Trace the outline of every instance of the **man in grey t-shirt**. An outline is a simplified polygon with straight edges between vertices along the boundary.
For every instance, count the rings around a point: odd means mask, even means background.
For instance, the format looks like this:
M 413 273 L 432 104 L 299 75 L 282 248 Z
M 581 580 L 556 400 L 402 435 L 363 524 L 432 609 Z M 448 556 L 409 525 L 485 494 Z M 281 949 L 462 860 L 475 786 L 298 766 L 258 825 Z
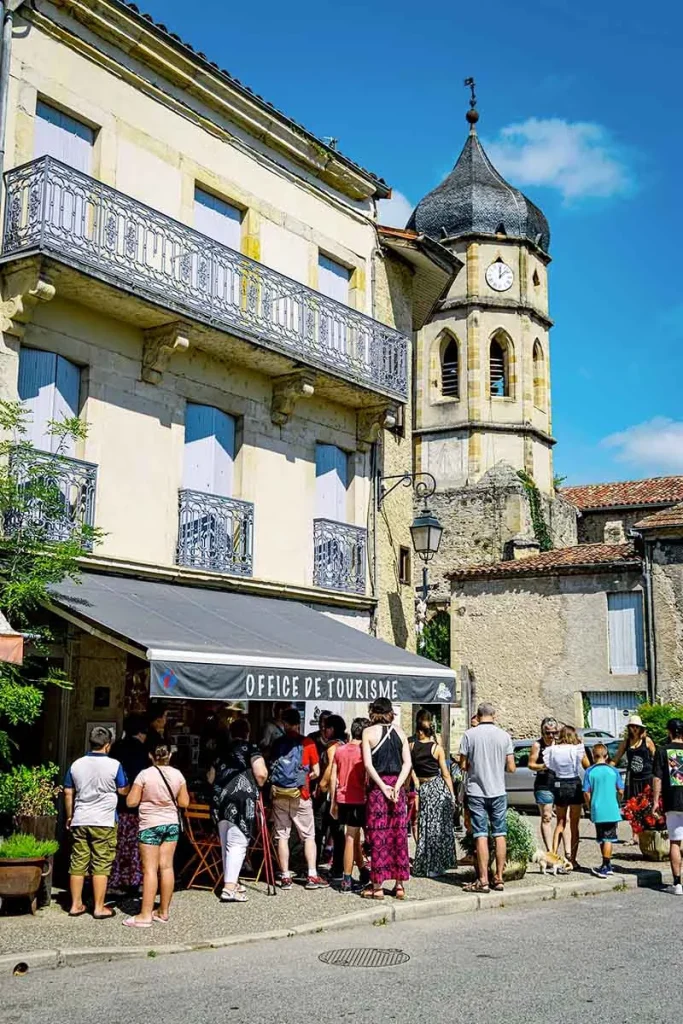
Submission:
M 495 839 L 496 873 L 493 883 L 494 891 L 503 891 L 503 874 L 506 858 L 506 821 L 507 801 L 505 781 L 505 772 L 515 772 L 515 765 L 511 738 L 506 732 L 495 725 L 495 709 L 487 702 L 479 706 L 477 713 L 478 726 L 466 731 L 461 740 L 460 753 L 460 767 L 467 774 L 466 793 L 476 847 L 478 878 L 473 884 L 464 887 L 470 892 L 490 892 L 488 867 L 489 857 L 489 834 Z

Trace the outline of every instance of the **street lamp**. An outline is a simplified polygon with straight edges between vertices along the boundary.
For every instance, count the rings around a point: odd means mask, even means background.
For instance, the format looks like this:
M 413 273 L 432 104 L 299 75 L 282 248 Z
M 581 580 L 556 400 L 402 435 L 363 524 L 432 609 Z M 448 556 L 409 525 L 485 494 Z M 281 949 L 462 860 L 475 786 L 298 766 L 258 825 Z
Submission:
M 439 521 L 426 506 L 420 513 L 416 515 L 410 528 L 411 536 L 414 550 L 425 563 L 430 561 L 439 550 L 443 529 Z
M 426 500 L 436 492 L 436 480 L 432 474 L 420 472 L 400 474 L 402 475 L 382 477 L 378 475 L 377 498 L 378 510 L 384 500 L 396 487 L 402 485 L 413 488 L 417 497 L 424 500 L 424 507 L 414 518 L 410 531 L 414 550 L 423 562 L 422 600 L 426 602 L 429 589 L 427 564 L 439 550 L 443 529 L 439 521 L 427 507 Z M 385 486 L 388 481 L 394 481 L 389 488 Z

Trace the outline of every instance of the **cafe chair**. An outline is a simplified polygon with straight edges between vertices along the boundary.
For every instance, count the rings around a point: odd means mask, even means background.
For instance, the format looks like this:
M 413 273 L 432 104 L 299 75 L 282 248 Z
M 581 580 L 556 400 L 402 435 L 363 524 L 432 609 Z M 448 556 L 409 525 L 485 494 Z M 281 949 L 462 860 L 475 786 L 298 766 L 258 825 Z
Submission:
M 208 804 L 191 803 L 184 811 L 185 835 L 193 851 L 183 870 L 184 883 L 187 889 L 215 890 L 221 881 L 223 872 L 222 850 L 220 840 L 213 821 Z

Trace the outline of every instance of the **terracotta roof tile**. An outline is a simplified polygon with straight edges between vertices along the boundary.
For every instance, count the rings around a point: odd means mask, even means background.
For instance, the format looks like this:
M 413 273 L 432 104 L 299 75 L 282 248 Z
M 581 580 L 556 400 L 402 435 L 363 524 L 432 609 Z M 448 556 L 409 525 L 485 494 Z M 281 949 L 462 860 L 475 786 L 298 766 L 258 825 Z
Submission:
M 683 476 L 665 476 L 631 481 L 582 485 L 562 488 L 560 493 L 581 510 L 605 508 L 672 504 L 683 500 Z
M 576 546 L 548 551 L 526 558 L 459 568 L 447 574 L 449 578 L 455 581 L 478 578 L 499 578 L 562 574 L 566 572 L 577 572 L 583 569 L 589 571 L 599 566 L 640 566 L 640 557 L 636 555 L 632 543 L 622 544 L 581 544 Z
M 636 528 L 646 530 L 662 527 L 683 527 L 683 502 L 666 509 L 664 509 L 643 519 L 636 524 Z

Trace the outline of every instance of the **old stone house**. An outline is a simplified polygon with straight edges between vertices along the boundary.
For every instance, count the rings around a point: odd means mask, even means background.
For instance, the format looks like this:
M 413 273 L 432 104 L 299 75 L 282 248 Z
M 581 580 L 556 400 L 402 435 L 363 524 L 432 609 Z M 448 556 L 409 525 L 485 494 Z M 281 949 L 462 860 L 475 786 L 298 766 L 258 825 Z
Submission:
M 82 519 L 103 530 L 103 541 L 86 561 L 82 585 L 56 588 L 52 609 L 63 638 L 53 652 L 75 684 L 74 691 L 51 695 L 44 754 L 61 762 L 82 751 L 88 724 L 99 720 L 120 727 L 122 716 L 153 693 L 167 697 L 292 699 L 318 706 L 331 700 L 362 700 L 379 685 L 405 697 L 387 678 L 439 679 L 416 655 L 410 561 L 411 493 L 400 488 L 376 511 L 380 477 L 408 472 L 412 463 L 411 339 L 461 268 L 458 255 L 414 230 L 398 237 L 377 227 L 376 203 L 391 193 L 385 182 L 315 136 L 172 33 L 122 0 L 49 0 L 19 5 L 11 47 L 4 186 L 5 213 L 0 270 L 3 297 L 0 351 L 0 395 L 27 403 L 37 458 L 57 465 L 47 424 L 64 414 L 82 417 L 90 430 L 59 464 L 65 505 L 55 535 Z M 449 699 L 452 674 L 446 670 L 440 699 Z

